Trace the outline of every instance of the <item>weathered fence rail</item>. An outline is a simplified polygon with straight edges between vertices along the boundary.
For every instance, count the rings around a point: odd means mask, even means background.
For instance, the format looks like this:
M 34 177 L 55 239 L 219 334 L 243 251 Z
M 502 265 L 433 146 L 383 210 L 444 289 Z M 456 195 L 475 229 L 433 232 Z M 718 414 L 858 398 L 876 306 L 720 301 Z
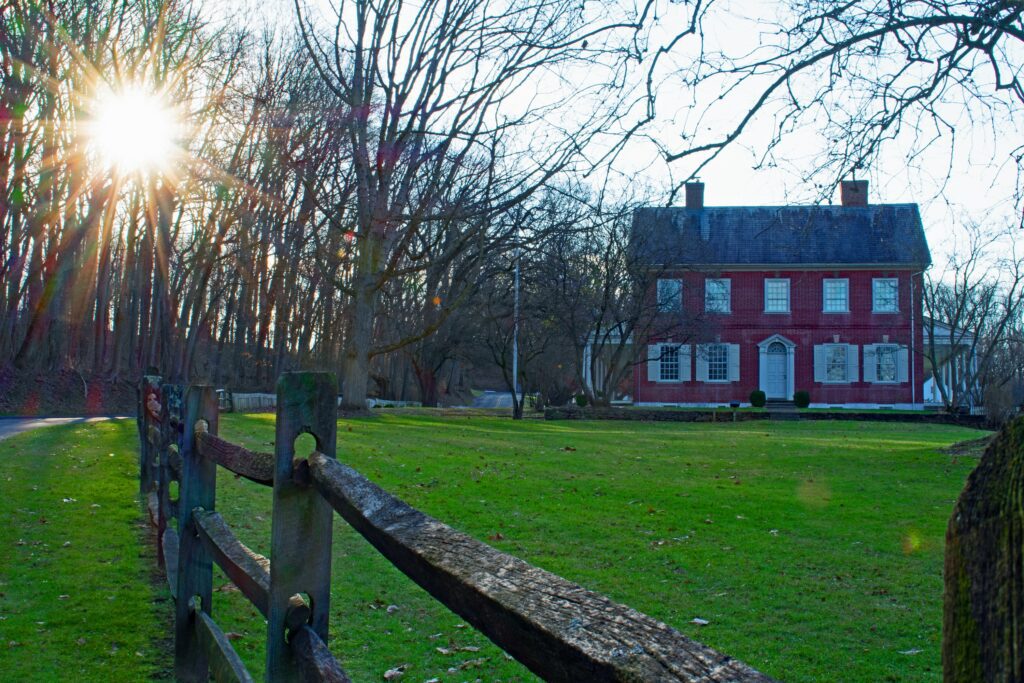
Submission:
M 332 521 L 335 511 L 404 573 L 542 678 L 551 681 L 771 681 L 746 665 L 690 639 L 665 624 L 475 540 L 405 504 L 336 459 L 336 382 L 327 373 L 288 373 L 278 380 L 275 454 L 257 453 L 218 438 L 218 399 L 213 387 L 162 384 L 158 376 L 146 376 L 141 383 L 139 408 L 140 484 L 157 534 L 158 554 L 175 601 L 175 673 L 179 681 L 252 681 L 231 644 L 212 619 L 212 567 L 215 563 L 266 618 L 266 677 L 268 681 L 349 681 L 347 675 L 327 648 L 330 593 Z M 244 546 L 216 510 L 216 466 L 274 489 L 270 560 Z M 317 446 L 308 457 L 296 457 L 294 445 L 298 435 L 311 433 Z

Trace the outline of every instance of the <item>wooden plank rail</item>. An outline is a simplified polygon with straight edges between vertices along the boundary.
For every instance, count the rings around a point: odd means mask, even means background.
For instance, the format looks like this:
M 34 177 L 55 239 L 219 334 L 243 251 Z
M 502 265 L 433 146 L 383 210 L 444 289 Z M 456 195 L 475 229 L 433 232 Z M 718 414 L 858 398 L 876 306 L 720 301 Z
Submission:
M 199 534 L 210 552 L 213 559 L 240 591 L 265 617 L 268 612 L 268 602 L 270 579 L 270 562 L 267 558 L 255 553 L 241 543 L 234 535 L 219 513 L 196 510 L 193 515 Z
M 194 599 L 189 603 L 194 620 L 198 643 L 206 652 L 209 658 L 210 668 L 210 673 L 216 681 L 235 683 L 253 683 L 253 679 L 246 669 L 227 637 L 206 612 L 197 608 Z
M 323 683 L 351 683 L 349 678 L 336 661 L 319 635 L 307 625 L 303 625 L 292 633 L 290 643 L 291 651 L 298 663 L 300 671 L 304 680 Z
M 389 561 L 447 606 L 483 632 L 499 646 L 547 681 L 723 681 L 764 682 L 773 680 L 742 663 L 694 641 L 662 623 L 489 546 L 451 528 L 413 508 L 382 490 L 350 467 L 315 452 L 309 459 L 312 482 L 344 519 L 372 543 Z
M 273 486 L 274 466 L 274 455 L 252 451 L 224 440 L 200 428 L 195 435 L 198 452 L 204 457 L 232 472 L 254 482 L 269 486 Z

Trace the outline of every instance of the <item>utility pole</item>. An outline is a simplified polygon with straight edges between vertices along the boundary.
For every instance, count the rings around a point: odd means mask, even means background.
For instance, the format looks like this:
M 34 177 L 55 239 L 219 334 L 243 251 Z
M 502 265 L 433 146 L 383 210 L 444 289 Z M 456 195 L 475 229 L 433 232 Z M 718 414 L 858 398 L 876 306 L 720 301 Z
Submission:
M 512 355 L 513 387 L 514 391 L 513 398 L 514 411 L 519 399 L 518 360 L 519 311 L 520 266 L 520 250 L 518 244 L 515 249 L 514 280 L 514 324 L 512 346 Z M 518 242 L 518 228 L 515 234 Z

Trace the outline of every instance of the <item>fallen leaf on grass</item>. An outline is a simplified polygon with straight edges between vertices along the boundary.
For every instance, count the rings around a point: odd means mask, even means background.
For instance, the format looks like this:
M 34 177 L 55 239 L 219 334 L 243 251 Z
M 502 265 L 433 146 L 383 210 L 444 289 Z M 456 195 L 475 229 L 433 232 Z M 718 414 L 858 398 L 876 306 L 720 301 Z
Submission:
M 404 664 L 388 670 L 383 674 L 384 680 L 389 681 L 396 680 L 400 678 L 404 675 L 406 668 L 410 665 Z

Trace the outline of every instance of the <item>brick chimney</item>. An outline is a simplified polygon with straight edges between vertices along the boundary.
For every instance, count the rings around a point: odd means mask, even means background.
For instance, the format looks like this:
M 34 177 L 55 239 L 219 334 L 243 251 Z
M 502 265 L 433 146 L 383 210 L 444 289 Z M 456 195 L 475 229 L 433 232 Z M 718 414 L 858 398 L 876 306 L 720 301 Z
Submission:
M 843 180 L 840 185 L 841 201 L 842 206 L 859 207 L 866 207 L 868 204 L 868 180 Z
M 687 182 L 685 185 L 685 204 L 686 208 L 695 209 L 700 209 L 704 208 L 704 184 L 701 182 Z

